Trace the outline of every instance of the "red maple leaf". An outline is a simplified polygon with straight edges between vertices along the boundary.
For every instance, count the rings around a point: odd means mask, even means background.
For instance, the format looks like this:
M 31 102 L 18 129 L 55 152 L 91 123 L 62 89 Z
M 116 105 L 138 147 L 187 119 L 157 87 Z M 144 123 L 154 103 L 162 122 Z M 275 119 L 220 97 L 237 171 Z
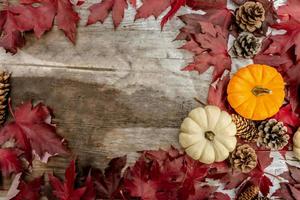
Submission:
M 206 10 L 206 14 L 202 15 L 198 14 L 186 14 L 178 17 L 182 20 L 181 21 L 186 25 L 180 29 L 180 32 L 176 38 L 176 40 L 185 40 L 189 41 L 193 36 L 193 35 L 201 33 L 201 24 L 198 23 L 201 22 L 208 22 L 221 27 L 224 32 L 228 33 L 228 30 L 231 25 L 233 16 L 231 12 L 226 8 L 221 8 L 219 9 L 216 8 L 212 9 Z
M 86 189 L 86 187 L 76 188 L 74 188 L 75 179 L 76 177 L 75 166 L 75 162 L 76 161 L 72 160 L 69 166 L 66 170 L 65 175 L 65 180 L 66 181 L 62 182 L 56 177 L 50 174 L 49 175 L 49 180 L 53 190 L 53 194 L 60 200 L 79 200 L 82 198 L 85 193 Z
M 105 170 L 104 175 L 101 170 L 93 169 L 92 168 L 91 175 L 95 184 L 95 190 L 96 188 L 98 198 L 116 199 L 121 198 L 121 194 L 120 194 L 122 183 L 123 185 L 123 178 L 121 174 L 123 168 L 125 167 L 126 163 L 126 156 L 122 157 L 120 157 L 112 159 L 109 163 L 109 165 Z
M 273 117 L 279 121 L 283 122 L 286 126 L 289 126 L 294 129 L 299 127 L 300 125 L 300 120 L 296 114 L 292 111 L 292 107 L 291 104 L 288 104 L 284 106 L 279 110 L 279 112 Z
M 128 7 L 128 5 L 127 0 L 103 0 L 99 3 L 93 4 L 93 5 L 89 7 L 90 13 L 88 20 L 87 25 L 90 25 L 95 23 L 99 20 L 102 24 L 108 16 L 111 11 L 114 24 L 114 27 L 117 28 L 123 20 L 125 11 Z M 136 5 L 136 1 L 134 0 L 130 0 L 129 2 L 134 6 Z
M 25 44 L 25 40 L 23 36 L 24 32 L 34 31 L 37 38 L 40 38 L 44 33 L 52 28 L 54 19 L 56 17 L 57 24 L 59 29 L 63 30 L 66 36 L 75 44 L 76 32 L 77 24 L 80 18 L 77 12 L 75 12 L 72 3 L 68 0 L 20 0 L 19 4 L 13 5 L 6 5 L 2 11 L 0 11 L 0 46 L 12 53 L 16 53 L 18 48 L 20 48 Z
M 279 7 L 278 12 L 279 17 L 282 22 L 272 25 L 273 28 L 286 30 L 286 33 L 282 35 L 275 35 L 268 37 L 271 42 L 268 47 L 262 52 L 259 54 L 267 55 L 271 57 L 274 55 L 276 56 L 281 55 L 285 55 L 288 51 L 292 58 L 293 64 L 300 60 L 300 47 L 299 49 L 300 41 L 300 25 L 299 14 L 300 6 L 299 1 L 295 0 L 288 0 L 286 5 Z
M 207 11 L 205 10 L 209 9 L 217 9 L 226 8 L 227 6 L 227 0 L 187 0 L 187 5 L 193 9 L 195 10 L 199 10 L 199 9 Z
M 0 167 L 2 175 L 7 176 L 11 174 L 12 173 L 17 173 L 21 171 L 22 171 L 22 164 L 18 156 L 18 152 L 14 149 L 10 148 L 1 148 L 0 151 Z
M 228 102 L 226 101 L 227 91 L 227 87 L 230 79 L 230 75 L 228 74 L 221 78 L 223 79 L 218 80 L 217 84 L 214 86 L 211 84 L 209 88 L 209 90 L 207 102 L 210 105 L 214 105 L 219 107 L 224 110 L 228 110 Z
M 299 13 L 300 6 L 300 2 L 297 0 L 288 0 L 286 4 L 281 6 L 278 10 L 278 15 L 279 15 L 281 19 L 289 20 L 289 19 L 293 18 L 297 20 L 299 20 L 300 18 L 300 11 Z
M 135 164 L 132 168 L 128 168 L 125 173 L 124 178 L 125 176 L 124 185 L 125 189 L 129 191 L 131 196 L 134 197 L 139 197 L 146 200 L 156 199 L 156 193 L 158 189 L 158 186 L 152 178 L 152 176 L 156 177 L 158 174 L 153 173 L 155 172 L 157 168 L 151 168 L 147 162 L 142 158 L 140 158 Z
M 13 6 L 10 7 L 10 9 L 15 15 L 15 19 L 17 23 L 19 31 L 24 32 L 33 30 L 37 38 L 40 38 L 46 31 L 50 30 L 53 26 L 53 21 L 56 14 L 56 9 L 52 1 L 48 0 L 46 0 L 40 1 L 38 5 L 33 5 L 35 6 L 31 5 L 37 2 L 30 2 L 30 0 L 20 0 L 22 4 Z
M 41 189 L 42 184 L 43 186 L 43 177 L 38 177 L 32 181 L 28 183 L 27 183 L 22 180 L 19 185 L 18 187 L 19 193 L 13 198 L 10 200 L 39 200 L 41 197 L 41 193 L 40 195 Z
M 54 0 L 54 2 L 56 2 L 57 13 L 56 17 L 58 28 L 62 30 L 69 39 L 71 42 L 75 43 L 76 39 L 76 33 L 77 25 L 80 19 L 80 18 L 77 12 L 74 10 L 73 5 L 70 1 L 71 0 Z
M 209 197 L 211 197 L 214 192 L 215 192 L 217 188 L 213 186 L 207 186 L 209 185 L 203 186 L 198 185 L 196 189 L 194 194 L 187 196 L 186 200 L 203 200 L 212 199 Z
M 91 173 L 89 173 L 86 179 L 85 184 L 86 190 L 82 198 L 82 200 L 95 200 L 96 198 L 96 191 L 93 179 L 91 175 Z
M 59 154 L 63 155 L 67 155 L 68 153 L 65 147 L 62 142 L 62 140 L 56 133 L 56 129 L 55 125 L 51 124 L 52 113 L 50 109 L 41 103 L 40 103 L 33 107 L 32 103 L 28 102 L 16 108 L 14 113 L 12 113 L 15 121 L 9 123 L 2 128 L 0 132 L 0 143 L 3 144 L 8 140 L 13 138 L 16 142 L 16 146 L 25 152 L 26 157 L 30 163 L 32 160 L 32 150 L 42 159 L 48 156 L 46 153 L 53 155 Z
M 299 77 L 300 71 L 300 64 L 299 64 L 290 68 L 286 73 L 285 77 L 284 77 L 286 82 L 288 86 L 288 95 L 291 106 L 293 111 L 299 114 L 300 110 L 299 105 L 299 101 L 300 93 L 299 95 L 300 87 L 300 75 Z
M 14 54 L 17 52 L 17 49 L 23 47 L 25 43 L 25 40 L 20 30 L 19 29 L 17 21 L 15 17 L 15 14 L 11 11 L 9 7 L 7 7 L 3 9 L 5 10 L 0 11 L 0 47 L 2 47 L 8 52 L 10 52 Z
M 192 39 L 185 44 L 182 48 L 190 51 L 195 54 L 194 58 L 194 62 L 185 67 L 183 70 L 190 71 L 198 71 L 200 74 L 206 71 L 212 66 L 214 67 L 213 74 L 212 82 L 214 82 L 220 77 L 221 77 L 225 70 L 231 70 L 231 59 L 227 51 L 228 34 L 219 26 L 215 26 L 211 23 L 207 22 L 199 22 L 201 30 L 201 32 L 197 34 L 194 34 Z

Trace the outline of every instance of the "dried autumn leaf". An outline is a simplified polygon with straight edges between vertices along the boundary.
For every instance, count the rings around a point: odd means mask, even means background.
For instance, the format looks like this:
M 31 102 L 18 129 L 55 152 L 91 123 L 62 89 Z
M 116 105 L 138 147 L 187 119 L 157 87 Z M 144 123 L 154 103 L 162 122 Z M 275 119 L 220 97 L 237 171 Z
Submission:
M 62 182 L 56 177 L 50 174 L 49 175 L 49 180 L 52 187 L 53 194 L 60 200 L 81 200 L 81 199 L 85 193 L 86 189 L 86 187 L 77 188 L 73 188 L 76 187 L 74 185 L 76 176 L 75 167 L 75 162 L 76 161 L 72 160 L 69 166 L 66 170 L 65 175 L 65 180 L 66 181 Z
M 95 23 L 99 20 L 102 24 L 108 16 L 111 11 L 112 13 L 112 18 L 114 23 L 114 27 L 117 28 L 123 20 L 125 11 L 128 7 L 128 5 L 127 0 L 103 0 L 99 3 L 93 4 L 93 5 L 89 7 L 90 13 L 88 20 L 87 25 L 90 25 Z M 130 2 L 135 8 L 136 2 L 137 1 L 133 0 L 129 0 L 129 4 Z
M 181 21 L 186 25 L 180 29 L 180 32 L 176 38 L 176 40 L 188 40 L 188 41 L 196 34 L 201 33 L 201 24 L 198 23 L 201 22 L 208 22 L 221 27 L 224 32 L 228 33 L 228 30 L 231 25 L 233 16 L 231 12 L 227 8 L 219 9 L 215 9 L 210 9 L 205 12 L 207 13 L 203 15 L 197 14 L 186 14 L 178 17 L 182 20 Z
M 207 11 L 207 9 L 219 9 L 226 8 L 227 6 L 227 0 L 187 0 L 187 5 L 193 9 L 196 10 L 203 10 Z
M 195 54 L 194 58 L 194 62 L 185 67 L 183 70 L 188 71 L 198 71 L 200 74 L 206 71 L 212 66 L 214 67 L 213 74 L 212 82 L 214 82 L 220 77 L 221 77 L 225 70 L 231 71 L 231 59 L 227 51 L 227 47 L 228 37 L 227 33 L 219 26 L 215 26 L 211 23 L 205 22 L 199 22 L 201 32 L 193 35 L 193 39 L 187 42 L 182 48 L 189 51 L 193 52 Z
M 40 38 L 44 33 L 52 28 L 55 15 L 56 15 L 56 9 L 52 1 L 48 0 L 44 0 L 39 2 L 38 6 L 33 4 L 32 2 L 25 1 L 23 0 L 20 5 L 12 6 L 11 5 L 10 9 L 15 15 L 15 19 L 17 23 L 18 27 L 21 32 L 29 31 L 33 30 L 37 38 Z
M 32 181 L 28 183 L 27 183 L 22 180 L 19 185 L 18 187 L 19 193 L 13 198 L 10 200 L 40 200 L 41 196 L 40 191 L 41 193 L 41 188 L 43 184 L 43 177 L 38 177 Z
M 43 104 L 41 102 L 34 107 L 31 102 L 26 102 L 28 103 L 23 104 L 16 108 L 13 114 L 15 121 L 9 123 L 2 128 L 0 132 L 0 141 L 1 145 L 10 139 L 14 139 L 17 147 L 24 151 L 27 159 L 30 163 L 32 160 L 32 150 L 38 155 L 40 159 L 46 158 L 50 155 L 67 155 L 68 153 L 65 146 L 63 145 L 62 140 L 57 134 L 55 125 L 51 124 L 51 120 L 52 114 L 51 110 Z
M 0 166 L 1 172 L 3 176 L 8 176 L 12 173 L 18 173 L 18 172 L 22 171 L 22 164 L 18 156 L 18 152 L 14 149 L 10 148 L 3 148 L 1 149 L 0 150 Z
M 227 110 L 228 106 L 228 104 L 226 100 L 227 92 L 227 87 L 230 79 L 230 75 L 228 73 L 227 75 L 222 78 L 223 79 L 218 80 L 217 84 L 214 86 L 211 84 L 209 88 L 208 98 L 207 103 L 210 105 L 214 105 L 219 107 L 223 110 Z
M 0 12 L 0 47 L 2 47 L 8 52 L 10 52 L 14 54 L 17 52 L 17 49 L 23 47 L 25 43 L 25 39 L 24 38 L 21 31 L 19 30 L 18 23 L 15 17 L 15 14 L 11 11 L 9 7 L 8 7 L 1 11 Z
M 58 28 L 64 32 L 65 34 L 73 44 L 75 43 L 76 39 L 76 35 L 77 25 L 80 19 L 79 15 L 78 14 L 74 9 L 72 3 L 69 1 L 71 0 L 54 0 L 55 3 L 56 1 L 56 6 L 57 10 L 56 17 Z
M 198 187 L 196 189 L 194 194 L 188 196 L 187 200 L 205 200 L 210 199 L 211 195 L 215 192 L 217 188 L 213 186 L 202 186 L 198 185 Z
M 156 176 L 158 175 L 154 173 L 156 168 L 150 168 L 149 164 L 144 161 L 143 159 L 139 159 L 132 168 L 128 168 L 125 173 L 124 178 L 125 176 L 124 185 L 125 189 L 129 191 L 131 196 L 134 197 L 139 197 L 146 200 L 155 199 L 156 199 L 156 193 L 158 189 L 158 186 L 152 176 Z
M 297 0 L 287 0 L 286 4 L 281 6 L 278 10 L 278 15 L 279 15 L 281 19 L 288 20 L 292 18 L 299 20 L 300 18 L 300 11 L 299 13 L 300 6 L 300 2 Z
M 95 200 L 96 198 L 96 191 L 91 173 L 89 173 L 85 181 L 85 185 L 86 189 L 85 193 L 83 195 L 82 200 Z
M 112 159 L 109 163 L 108 167 L 105 170 L 104 175 L 101 170 L 93 169 L 92 168 L 91 175 L 95 184 L 95 188 L 97 192 L 97 197 L 103 199 L 107 198 L 108 199 L 116 199 L 121 198 L 121 194 L 120 194 L 122 183 L 123 185 L 123 178 L 121 174 L 122 171 L 126 164 L 126 156 L 122 157 L 120 157 Z
M 273 117 L 279 121 L 283 122 L 286 125 L 291 127 L 292 128 L 298 128 L 300 125 L 300 120 L 296 114 L 292 111 L 292 107 L 291 104 L 288 104 L 284 106 L 279 110 L 279 112 Z
M 156 18 L 157 18 L 170 6 L 175 2 L 177 1 L 175 0 L 143 0 L 143 4 L 137 9 L 137 12 L 134 20 L 143 18 L 145 19 L 151 16 L 153 16 Z
M 293 112 L 295 112 L 299 114 L 300 110 L 299 106 L 299 102 L 300 80 L 300 75 L 299 77 L 300 71 L 300 64 L 299 64 L 290 68 L 286 73 L 285 77 L 285 82 L 287 83 L 288 87 L 288 95 L 289 99 Z

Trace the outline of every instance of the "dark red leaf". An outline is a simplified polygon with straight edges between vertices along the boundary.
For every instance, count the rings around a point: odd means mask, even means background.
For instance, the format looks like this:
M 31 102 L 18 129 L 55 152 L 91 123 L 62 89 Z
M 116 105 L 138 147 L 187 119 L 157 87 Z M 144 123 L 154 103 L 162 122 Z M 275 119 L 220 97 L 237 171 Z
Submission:
M 40 191 L 41 193 L 41 188 L 43 184 L 43 177 L 39 177 L 28 183 L 21 181 L 18 187 L 19 193 L 11 200 L 40 200 L 41 196 Z
M 188 14 L 180 16 L 179 17 L 181 20 L 186 26 L 180 29 L 180 33 L 179 34 L 176 38 L 176 40 L 187 40 L 189 41 L 192 37 L 193 39 L 193 35 L 201 33 L 201 24 L 198 23 L 201 22 L 208 22 L 221 27 L 224 32 L 228 32 L 228 30 L 231 25 L 233 15 L 232 14 L 227 8 L 222 9 L 218 9 L 214 8 L 216 9 L 211 9 L 206 11 L 206 14 L 202 15 L 198 14 Z
M 195 53 L 194 62 L 185 67 L 183 70 L 190 71 L 198 71 L 200 74 L 206 71 L 212 66 L 214 67 L 213 74 L 212 82 L 214 82 L 221 77 L 225 70 L 231 71 L 231 59 L 227 51 L 227 47 L 228 35 L 222 30 L 220 26 L 215 26 L 211 23 L 203 22 L 199 22 L 202 33 L 194 34 L 192 39 L 195 45 L 191 49 L 191 45 L 185 45 L 181 48 Z M 195 48 L 196 44 L 199 45 Z
M 62 140 L 56 133 L 56 129 L 55 125 L 51 124 L 51 120 L 52 114 L 50 109 L 41 103 L 40 103 L 33 107 L 30 101 L 22 105 L 15 109 L 14 115 L 15 121 L 8 124 L 0 131 L 0 143 L 2 144 L 11 138 L 15 139 L 17 147 L 25 151 L 26 156 L 29 162 L 31 162 L 31 149 L 42 159 L 47 157 L 46 153 L 53 155 L 59 154 L 63 155 L 67 155 L 66 149 L 62 142 Z
M 21 5 L 11 6 L 10 10 L 15 14 L 15 19 L 17 22 L 19 30 L 23 32 L 33 30 L 37 38 L 40 38 L 46 31 L 50 30 L 53 26 L 53 22 L 56 14 L 56 10 L 55 6 L 52 1 L 48 0 L 43 0 L 39 2 L 38 6 L 36 5 L 31 5 L 37 2 L 25 2 L 27 1 L 21 2 L 25 5 Z
M 271 157 L 270 156 L 271 151 L 267 150 L 258 150 L 256 151 L 258 163 L 259 168 L 262 172 L 269 166 L 270 166 L 273 161 L 273 158 Z
M 156 199 L 156 193 L 158 189 L 158 185 L 155 181 L 151 180 L 150 174 L 156 176 L 159 175 L 154 173 L 152 174 L 151 171 L 157 171 L 152 168 L 141 158 L 135 163 L 135 164 L 132 168 L 128 168 L 125 174 L 125 176 L 124 185 L 125 189 L 129 191 L 132 197 L 139 197 L 146 200 L 155 199 Z
M 49 175 L 49 180 L 52 187 L 53 194 L 60 200 L 81 200 L 86 190 L 86 187 L 76 188 L 74 188 L 75 179 L 76 177 L 75 166 L 75 162 L 73 159 L 70 164 L 65 173 L 65 182 L 61 182 L 58 178 L 50 174 Z
M 291 104 L 288 104 L 284 106 L 279 110 L 279 112 L 273 117 L 279 121 L 283 122 L 286 125 L 291 127 L 292 128 L 298 128 L 300 125 L 300 120 L 296 114 L 292 111 L 292 107 Z
M 76 39 L 76 33 L 77 25 L 80 19 L 79 15 L 78 14 L 74 9 L 72 3 L 69 1 L 71 0 L 56 0 L 57 2 L 57 13 L 56 17 L 58 28 L 62 30 L 69 39 L 71 42 L 75 43 Z
M 221 78 L 223 79 L 218 80 L 217 84 L 210 85 L 209 90 L 207 103 L 210 105 L 214 105 L 219 107 L 223 110 L 227 110 L 228 106 L 228 103 L 226 99 L 227 93 L 227 87 L 230 79 L 230 75 L 228 74 Z
M 300 94 L 299 96 L 300 89 L 299 91 L 300 81 L 300 75 L 299 77 L 300 71 L 300 64 L 298 64 L 289 69 L 286 74 L 285 79 L 286 82 L 288 86 L 288 94 L 291 106 L 292 106 L 292 110 L 297 113 L 299 113 L 300 108 L 299 107 L 299 103 L 298 103 L 300 99 L 299 100 Z
M 5 10 L 0 11 L 0 47 L 2 47 L 8 52 L 10 52 L 14 54 L 17 52 L 17 49 L 23 47 L 25 43 L 25 40 L 20 30 L 19 29 L 15 14 L 8 8 L 4 9 Z
M 296 183 L 300 183 L 300 169 L 297 167 L 287 164 L 289 171 L 291 175 L 291 176 Z
M 185 6 L 187 0 L 174 0 L 171 5 L 171 9 L 163 18 L 161 22 L 161 27 L 163 28 L 164 26 L 167 22 L 168 21 L 174 17 L 174 16 L 177 12 L 182 6 Z
M 209 9 L 219 9 L 226 8 L 227 4 L 227 0 L 187 0 L 187 5 L 190 7 L 195 10 L 199 10 L 199 9 L 207 11 Z
M 260 188 L 261 193 L 265 196 L 267 196 L 269 193 L 271 185 L 272 186 L 273 186 L 272 182 L 270 180 L 267 176 L 263 176 L 261 179 L 259 186 Z
M 91 177 L 91 173 L 90 172 L 86 179 L 85 184 L 86 190 L 82 198 L 82 200 L 95 200 L 96 198 L 96 192 L 92 176 Z
M 300 190 L 299 190 L 293 186 L 292 185 L 288 185 L 291 191 L 292 195 L 295 199 L 295 200 L 299 200 L 300 198 Z
M 18 159 L 18 154 L 16 150 L 15 149 L 7 148 L 1 148 L 0 151 L 0 167 L 2 175 L 7 176 L 11 174 L 12 173 L 17 173 L 21 171 L 22 171 L 22 164 L 19 158 Z
M 210 196 L 215 192 L 217 188 L 213 186 L 201 186 L 199 185 L 196 187 L 195 194 L 191 194 L 193 195 L 188 196 L 187 200 L 205 200 L 210 199 Z
M 108 16 L 110 12 L 112 12 L 112 16 L 115 28 L 117 28 L 123 20 L 125 11 L 128 7 L 126 0 L 103 0 L 99 3 L 97 3 L 89 7 L 90 13 L 88 20 L 87 25 L 90 25 L 96 23 L 97 21 L 101 21 L 99 22 L 104 23 L 105 20 Z
M 300 11 L 299 13 L 300 6 L 300 2 L 297 0 L 287 0 L 287 3 L 279 8 L 278 11 L 278 15 L 279 15 L 281 19 L 288 20 L 292 18 L 298 20 L 300 19 Z
M 107 198 L 109 199 L 120 198 L 120 194 L 121 186 L 123 183 L 123 179 L 121 175 L 121 173 L 126 164 L 126 156 L 122 157 L 120 157 L 112 159 L 109 164 L 109 165 L 105 170 L 104 176 L 101 170 L 92 170 L 92 176 L 95 183 L 95 188 L 97 192 L 98 197 L 101 198 Z
M 231 198 L 226 194 L 219 192 L 215 192 L 213 197 L 212 200 L 231 200 Z
M 172 5 L 172 3 L 176 2 L 176 0 L 143 0 L 143 4 L 137 9 L 137 13 L 136 14 L 135 19 L 139 19 L 143 18 L 145 19 L 153 15 L 156 18 L 160 16 L 168 7 Z

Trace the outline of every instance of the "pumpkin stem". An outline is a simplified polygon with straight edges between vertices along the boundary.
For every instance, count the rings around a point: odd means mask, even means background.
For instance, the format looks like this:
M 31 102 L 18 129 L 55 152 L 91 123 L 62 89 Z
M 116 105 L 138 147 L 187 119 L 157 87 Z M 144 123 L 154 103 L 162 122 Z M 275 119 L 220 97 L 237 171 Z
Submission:
M 211 131 L 206 131 L 205 134 L 205 138 L 209 140 L 209 141 L 213 141 L 215 134 Z
M 272 92 L 272 90 L 269 90 L 269 89 L 258 86 L 257 86 L 252 89 L 252 93 L 256 96 L 261 96 L 267 94 L 271 94 Z

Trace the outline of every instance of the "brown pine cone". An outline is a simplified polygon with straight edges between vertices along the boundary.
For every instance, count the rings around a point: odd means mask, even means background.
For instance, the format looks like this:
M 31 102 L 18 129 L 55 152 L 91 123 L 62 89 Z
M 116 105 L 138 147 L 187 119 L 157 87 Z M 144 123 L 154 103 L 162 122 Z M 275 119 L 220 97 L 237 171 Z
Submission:
M 269 149 L 275 150 L 279 150 L 283 148 L 288 144 L 289 136 L 287 133 L 287 129 L 282 122 L 279 122 L 275 119 L 270 119 L 262 122 L 261 123 L 258 128 L 258 134 L 257 145 L 265 147 Z
M 1 125 L 5 122 L 7 113 L 7 107 L 8 99 L 10 88 L 9 80 L 10 76 L 10 74 L 6 72 L 0 72 L 0 123 Z
M 241 116 L 236 114 L 232 114 L 232 119 L 235 124 L 237 128 L 237 133 L 236 135 L 242 139 L 247 141 L 250 142 L 256 140 L 258 135 L 258 131 L 256 127 L 254 122 L 251 120 L 245 118 Z
M 238 57 L 247 58 L 251 58 L 257 54 L 260 51 L 261 45 L 260 39 L 255 37 L 252 33 L 243 32 L 238 36 L 234 42 L 232 49 L 233 53 Z
M 242 5 L 237 9 L 235 14 L 236 22 L 242 30 L 250 32 L 253 32 L 258 29 L 262 27 L 262 24 L 265 19 L 265 10 L 262 4 L 259 2 L 248 1 Z
M 257 166 L 257 156 L 254 149 L 247 144 L 242 144 L 244 145 L 238 145 L 234 151 L 231 154 L 229 158 L 231 164 L 233 168 L 239 170 L 243 173 L 248 173 Z
M 258 195 L 260 190 L 258 186 L 254 185 L 252 185 L 243 190 L 243 193 L 242 191 L 238 198 L 238 200 L 255 200 L 255 199 Z

